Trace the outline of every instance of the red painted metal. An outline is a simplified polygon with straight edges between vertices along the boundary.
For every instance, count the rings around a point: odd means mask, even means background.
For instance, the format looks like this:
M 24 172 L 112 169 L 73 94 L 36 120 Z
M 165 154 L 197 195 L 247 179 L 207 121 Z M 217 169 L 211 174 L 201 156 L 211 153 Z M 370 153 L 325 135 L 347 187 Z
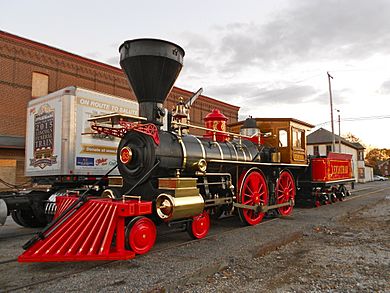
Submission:
M 208 233 L 210 228 L 210 217 L 208 212 L 207 211 L 203 211 L 200 215 L 193 217 L 193 218 L 190 229 L 191 229 L 190 234 L 193 238 L 197 239 L 201 239 L 207 236 Z
M 340 180 L 353 178 L 352 173 L 352 165 L 351 161 L 352 155 L 344 154 L 339 154 L 331 153 L 325 158 L 315 158 L 311 160 L 312 174 L 312 180 L 319 182 L 324 182 Z
M 123 259 L 130 259 L 135 257 L 135 252 L 130 250 L 125 250 L 124 244 L 125 218 L 134 217 L 140 215 L 152 214 L 152 202 L 134 200 L 116 201 L 109 199 L 95 199 L 89 200 L 75 211 L 69 211 L 69 218 L 65 221 L 60 223 L 51 230 L 47 231 L 43 240 L 39 240 L 22 254 L 18 259 L 19 262 L 41 262 L 74 261 L 114 260 Z M 57 216 L 79 198 L 70 196 L 61 196 L 57 198 Z
M 63 200 L 61 205 L 56 204 L 56 212 L 54 218 L 56 218 L 60 215 L 74 202 L 73 198 L 68 198 L 68 197 Z
M 136 122 L 120 121 L 119 124 L 123 128 L 118 128 L 103 126 L 98 125 L 94 124 L 91 125 L 91 129 L 95 131 L 99 134 L 104 134 L 113 136 L 123 138 L 128 131 L 133 130 L 147 135 L 151 137 L 158 146 L 160 141 L 157 127 L 153 124 L 149 123 L 147 124 L 143 124 Z
M 268 205 L 268 192 L 267 183 L 265 178 L 263 174 L 259 171 L 250 171 L 243 172 L 239 181 L 239 193 L 238 197 L 240 203 L 247 205 Z M 239 209 L 239 213 L 241 220 L 245 223 L 249 225 L 255 225 L 261 222 L 265 214 L 256 212 L 250 209 Z
M 137 122 L 133 122 L 121 121 L 118 123 L 127 130 L 125 131 L 133 130 L 138 132 L 143 133 L 151 137 L 158 146 L 160 143 L 157 127 L 153 124 L 151 123 L 145 124 L 141 124 Z
M 286 171 L 282 171 L 277 181 L 276 188 L 275 187 L 276 203 L 279 204 L 284 203 L 289 201 L 290 200 L 295 200 L 296 191 L 294 179 L 290 172 Z M 284 207 L 278 208 L 278 212 L 282 215 L 285 216 L 291 214 L 292 210 L 293 210 L 293 206 L 286 206 Z
M 209 129 L 211 129 L 204 134 L 204 137 L 214 139 L 219 142 L 223 142 L 229 139 L 229 135 L 220 132 L 226 132 L 226 123 L 228 119 L 228 118 L 217 109 L 213 109 L 212 112 L 207 115 L 204 119 L 205 123 L 205 127 Z
M 149 219 L 145 217 L 140 216 L 133 219 L 129 224 L 129 229 L 126 234 L 127 234 L 127 240 L 130 248 L 137 254 L 144 254 L 148 252 L 154 245 L 156 239 L 157 233 L 156 227 L 154 223 Z

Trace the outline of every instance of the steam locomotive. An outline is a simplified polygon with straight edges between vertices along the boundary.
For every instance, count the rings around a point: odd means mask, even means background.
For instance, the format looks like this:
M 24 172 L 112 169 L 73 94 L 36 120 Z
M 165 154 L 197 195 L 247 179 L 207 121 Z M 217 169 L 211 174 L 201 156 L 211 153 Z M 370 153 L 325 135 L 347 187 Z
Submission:
M 210 228 L 210 217 L 217 218 L 224 214 L 237 214 L 245 225 L 255 225 L 261 222 L 266 213 L 286 216 L 291 214 L 297 196 L 313 199 L 313 183 L 316 191 L 314 198 L 316 202 L 330 200 L 329 193 L 340 199 L 346 194 L 344 183 L 351 180 L 351 164 L 346 157 L 337 157 L 337 164 L 344 166 L 338 178 L 321 178 L 314 183 L 312 174 L 317 174 L 315 170 L 323 170 L 320 164 L 309 164 L 305 154 L 294 153 L 291 160 L 280 159 L 284 156 L 279 139 L 275 133 L 265 133 L 258 127 L 256 119 L 250 118 L 243 123 L 240 132 L 227 131 L 227 118 L 216 109 L 205 117 L 205 127 L 190 125 L 188 103 L 180 100 L 172 112 L 165 111 L 163 104 L 181 70 L 185 53 L 181 47 L 170 42 L 153 39 L 137 39 L 124 42 L 120 47 L 120 63 L 139 102 L 139 116 L 112 114 L 91 118 L 92 128 L 97 133 L 122 137 L 117 152 L 118 168 L 120 172 L 119 184 L 103 191 L 102 197 L 91 197 L 89 190 L 80 195 L 72 191 L 66 196 L 57 197 L 57 208 L 55 219 L 45 229 L 24 245 L 25 251 L 18 259 L 22 262 L 98 260 L 107 259 L 128 259 L 147 252 L 153 247 L 156 237 L 156 225 L 163 223 L 184 225 L 190 236 L 196 239 L 205 238 Z M 204 130 L 204 136 L 191 135 L 191 129 Z M 325 165 L 332 158 L 325 158 Z M 277 143 L 269 143 L 276 139 Z

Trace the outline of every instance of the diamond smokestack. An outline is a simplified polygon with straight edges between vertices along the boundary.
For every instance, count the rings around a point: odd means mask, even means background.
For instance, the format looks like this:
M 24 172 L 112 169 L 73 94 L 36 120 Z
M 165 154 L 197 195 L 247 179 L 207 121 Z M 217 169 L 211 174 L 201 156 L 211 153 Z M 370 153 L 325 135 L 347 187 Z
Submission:
M 127 77 L 139 103 L 139 111 L 140 116 L 146 117 L 148 121 L 161 126 L 163 117 L 162 105 L 173 86 L 180 72 L 183 65 L 184 50 L 179 46 L 173 43 L 162 40 L 154 39 L 136 39 L 126 41 L 119 47 L 120 55 L 120 64 Z

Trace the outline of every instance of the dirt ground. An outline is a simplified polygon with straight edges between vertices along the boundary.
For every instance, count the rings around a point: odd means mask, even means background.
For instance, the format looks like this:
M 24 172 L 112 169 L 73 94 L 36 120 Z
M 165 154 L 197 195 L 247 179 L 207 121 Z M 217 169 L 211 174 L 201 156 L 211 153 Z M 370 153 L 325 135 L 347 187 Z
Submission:
M 361 208 L 336 219 L 332 224 L 314 226 L 311 231 L 303 233 L 303 237 L 268 254 L 252 258 L 237 259 L 220 270 L 207 278 L 207 282 L 202 282 L 187 284 L 181 288 L 177 287 L 177 291 L 190 292 L 329 292 L 390 292 L 390 194 L 373 205 Z

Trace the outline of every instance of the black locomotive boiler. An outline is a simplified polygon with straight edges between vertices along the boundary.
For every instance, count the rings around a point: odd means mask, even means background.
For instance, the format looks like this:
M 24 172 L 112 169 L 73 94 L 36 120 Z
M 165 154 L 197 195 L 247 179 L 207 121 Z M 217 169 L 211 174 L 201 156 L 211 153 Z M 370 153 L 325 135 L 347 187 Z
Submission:
M 39 235 L 25 245 L 26 252 L 19 257 L 19 261 L 70 261 L 132 258 L 136 254 L 145 253 L 151 249 L 156 238 L 156 225 L 162 223 L 186 225 L 186 229 L 193 238 L 204 238 L 210 229 L 210 216 L 218 217 L 224 214 L 238 214 L 243 224 L 254 225 L 260 223 L 267 212 L 274 212 L 285 216 L 292 212 L 295 201 L 297 178 L 303 174 L 308 165 L 306 161 L 301 163 L 281 163 L 278 147 L 263 144 L 264 137 L 253 119 L 248 119 L 243 125 L 241 134 L 226 131 L 226 117 L 216 109 L 207 116 L 205 128 L 189 124 L 188 107 L 181 99 L 172 112 L 165 110 L 163 104 L 183 66 L 184 49 L 175 44 L 157 39 L 135 39 L 123 43 L 120 47 L 120 63 L 139 102 L 139 117 L 115 114 L 101 116 L 90 119 L 95 132 L 122 137 L 117 154 L 118 167 L 121 175 L 121 184 L 103 192 L 104 198 L 88 198 L 88 191 L 82 195 L 73 194 L 57 198 L 57 211 L 55 220 Z M 203 137 L 190 134 L 194 127 L 204 131 Z

